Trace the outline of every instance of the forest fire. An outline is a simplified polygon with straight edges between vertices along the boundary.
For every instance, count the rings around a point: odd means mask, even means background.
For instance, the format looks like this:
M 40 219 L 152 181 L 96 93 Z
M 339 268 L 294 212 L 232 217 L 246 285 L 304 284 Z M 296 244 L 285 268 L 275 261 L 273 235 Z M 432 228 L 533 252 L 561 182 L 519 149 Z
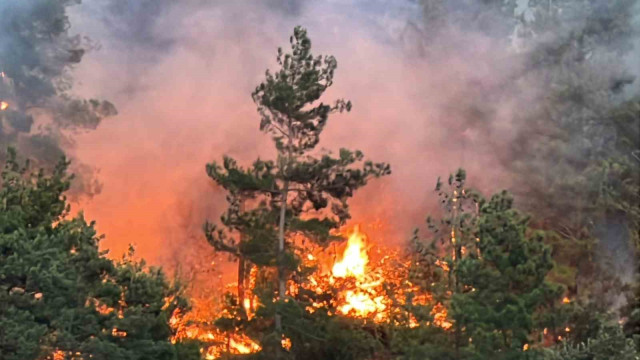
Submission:
M 172 340 L 173 344 L 179 340 L 190 339 L 199 341 L 205 346 L 201 351 L 205 360 L 211 360 L 220 358 L 224 353 L 229 354 L 245 354 L 257 352 L 261 349 L 257 343 L 248 337 L 242 334 L 227 332 L 223 332 L 209 324 L 211 314 L 203 315 L 203 311 L 211 309 L 203 309 L 203 306 L 196 306 L 192 312 L 185 314 L 175 313 L 170 320 L 170 325 L 175 329 L 176 333 Z
M 385 278 L 373 272 L 374 276 L 367 276 L 366 272 L 369 261 L 369 257 L 366 249 L 366 236 L 360 232 L 360 227 L 356 226 L 349 238 L 341 260 L 335 263 L 332 268 L 332 278 L 330 279 L 332 283 L 338 278 L 351 278 L 355 279 L 355 289 L 350 289 L 345 291 L 341 304 L 338 305 L 338 310 L 345 315 L 353 315 L 359 317 L 366 317 L 373 315 L 375 320 L 381 320 L 385 318 L 382 314 L 387 307 L 383 294 L 375 290 L 383 283 Z
M 303 282 L 299 283 L 289 282 L 287 295 L 296 298 L 302 289 L 309 290 L 317 294 L 334 294 L 331 302 L 314 303 L 305 308 L 310 314 L 322 308 L 330 314 L 360 319 L 375 324 L 393 323 L 400 326 L 415 327 L 420 325 L 415 318 L 404 310 L 403 306 L 410 302 L 415 305 L 423 305 L 431 303 L 433 299 L 430 295 L 422 292 L 408 280 L 409 260 L 404 258 L 398 251 L 378 245 L 372 246 L 359 225 L 348 231 L 348 239 L 340 256 L 327 249 L 317 248 L 301 257 L 304 266 L 315 267 L 316 271 Z M 256 341 L 242 333 L 241 328 L 230 331 L 223 331 L 213 326 L 213 321 L 219 316 L 230 318 L 237 316 L 221 306 L 215 306 L 210 302 L 196 302 L 193 310 L 185 314 L 175 314 L 170 323 L 176 332 L 175 341 L 181 339 L 197 339 L 205 345 L 204 353 L 206 359 L 218 359 L 224 354 L 245 354 L 260 351 L 261 348 Z M 259 305 L 258 297 L 254 293 L 257 274 L 255 266 L 250 273 L 242 307 L 247 317 L 251 319 Z M 452 325 L 447 319 L 446 309 L 440 304 L 432 304 L 433 324 L 448 330 Z M 282 345 L 285 350 L 291 346 L 291 340 L 283 337 Z M 227 285 L 228 289 L 236 288 L 237 283 Z
M 0 360 L 183 360 L 334 359 L 367 360 L 450 359 L 640 360 L 640 66 L 640 0 L 486 1 L 452 0 L 233 1 L 7 0 L 0 7 Z

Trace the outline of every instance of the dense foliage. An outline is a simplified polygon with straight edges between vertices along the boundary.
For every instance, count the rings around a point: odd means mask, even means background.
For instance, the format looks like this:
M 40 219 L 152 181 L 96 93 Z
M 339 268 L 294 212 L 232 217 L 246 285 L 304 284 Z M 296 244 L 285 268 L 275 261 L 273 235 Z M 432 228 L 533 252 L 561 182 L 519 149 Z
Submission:
M 411 279 L 434 296 L 434 301 L 445 305 L 453 325 L 447 335 L 436 343 L 427 338 L 400 351 L 411 353 L 410 358 L 446 358 L 458 359 L 477 358 L 512 359 L 522 355 L 536 343 L 542 343 L 545 337 L 554 337 L 557 331 L 553 326 L 553 307 L 559 305 L 563 287 L 548 282 L 546 278 L 553 266 L 550 249 L 543 243 L 543 234 L 534 231 L 528 226 L 529 219 L 513 208 L 513 198 L 506 192 L 497 193 L 487 200 L 477 192 L 465 187 L 466 173 L 461 170 L 449 177 L 448 184 L 450 188 L 447 192 L 439 181 L 436 188 L 446 215 L 439 221 L 428 218 L 427 222 L 434 235 L 431 239 L 413 238 L 411 250 L 414 257 Z
M 88 224 L 81 214 L 71 219 L 64 194 L 70 185 L 71 177 L 66 172 L 68 162 L 61 161 L 50 176 L 43 171 L 34 172 L 18 162 L 14 151 L 10 149 L 2 175 L 0 194 L 0 339 L 0 358 L 8 360 L 21 360 L 51 358 L 56 351 L 66 359 L 188 359 L 189 346 L 171 344 L 172 331 L 168 321 L 174 310 L 186 308 L 186 303 L 179 286 L 170 284 L 160 268 L 150 268 L 128 257 L 115 262 L 105 257 L 105 252 L 98 249 L 99 239 L 92 223 Z M 196 348 L 195 358 L 200 357 Z

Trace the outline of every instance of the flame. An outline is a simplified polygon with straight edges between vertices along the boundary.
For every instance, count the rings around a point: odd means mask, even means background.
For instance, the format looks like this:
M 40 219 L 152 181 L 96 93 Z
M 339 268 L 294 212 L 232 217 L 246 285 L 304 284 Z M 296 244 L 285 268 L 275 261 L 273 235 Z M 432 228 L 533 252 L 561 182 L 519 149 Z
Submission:
M 431 314 L 434 318 L 434 324 L 446 330 L 450 329 L 453 325 L 447 318 L 447 311 L 445 307 L 441 303 L 437 303 L 432 310 Z
M 125 337 L 127 336 L 127 332 L 126 331 L 118 330 L 117 328 L 113 328 L 112 331 L 112 336 L 117 337 Z
M 2 111 L 6 110 L 9 106 L 9 104 L 8 103 L 4 101 L 0 101 L 0 111 Z
M 76 359 L 81 359 L 83 354 L 81 352 L 77 351 L 65 351 L 57 349 L 43 359 L 48 360 L 55 360 Z
M 332 270 L 334 276 L 337 277 L 344 278 L 350 276 L 361 278 L 364 274 L 366 266 L 369 261 L 368 255 L 365 251 L 365 236 L 360 231 L 358 226 L 356 226 L 353 232 L 349 237 L 348 242 L 341 261 L 335 263 Z
M 209 360 L 221 359 L 226 354 L 248 354 L 257 352 L 261 350 L 260 345 L 246 335 L 239 333 L 226 333 L 211 327 L 207 322 L 216 319 L 216 313 L 217 309 L 208 308 L 196 302 L 194 309 L 190 313 L 183 314 L 177 309 L 172 315 L 169 322 L 175 333 L 171 341 L 175 344 L 178 340 L 187 339 L 193 339 L 198 340 L 204 344 L 204 348 L 202 350 L 204 359 Z
M 383 296 L 378 296 L 372 299 L 369 294 L 362 292 L 347 291 L 345 298 L 346 303 L 339 308 L 339 311 L 346 315 L 353 311 L 357 316 L 365 317 L 378 311 L 382 311 L 387 307 L 383 302 Z
M 246 341 L 242 339 L 237 340 L 232 338 L 230 341 L 230 347 L 240 354 L 248 354 L 256 352 L 261 349 L 259 345 L 252 341 Z
M 564 297 L 562 301 L 564 304 L 567 304 L 571 302 L 571 301 L 568 297 Z
M 245 298 L 243 301 L 243 306 L 246 312 L 249 313 L 250 313 L 251 307 L 251 300 L 249 298 Z
M 283 335 L 282 337 L 281 344 L 282 348 L 286 349 L 288 351 L 290 350 L 292 345 L 291 340 Z
M 350 231 L 345 231 L 349 236 L 343 251 L 336 261 L 325 249 L 307 244 L 299 248 L 299 255 L 305 266 L 318 269 L 305 280 L 299 282 L 291 280 L 286 285 L 288 296 L 296 298 L 302 289 L 319 294 L 334 294 L 331 300 L 309 303 L 304 309 L 309 313 L 313 313 L 319 309 L 326 309 L 329 316 L 348 316 L 378 323 L 389 323 L 414 328 L 429 323 L 421 322 L 402 307 L 410 301 L 414 305 L 433 305 L 431 312 L 433 324 L 447 330 L 454 325 L 448 320 L 446 307 L 438 302 L 434 302 L 432 296 L 410 282 L 408 278 L 411 260 L 405 258 L 396 251 L 380 246 L 371 247 L 365 234 L 358 225 Z M 176 334 L 172 341 L 188 338 L 202 341 L 205 345 L 203 352 L 204 358 L 210 360 L 223 358 L 227 354 L 246 354 L 258 352 L 262 347 L 238 328 L 225 333 L 211 325 L 214 319 L 224 316 L 239 316 L 230 314 L 222 305 L 222 301 L 200 301 L 192 298 L 193 308 L 188 314 L 175 313 L 169 321 Z M 244 311 L 248 319 L 252 318 L 259 305 L 259 299 L 254 292 L 259 272 L 258 268 L 253 266 L 249 272 L 243 300 L 239 305 Z M 283 337 L 280 344 L 288 351 L 291 347 L 291 339 Z M 237 287 L 234 282 L 225 287 L 229 292 L 234 292 Z M 438 265 L 448 271 L 448 264 L 444 262 Z M 299 239 L 302 243 L 306 239 Z
M 351 278 L 355 279 L 355 289 L 347 290 L 344 294 L 343 299 L 343 303 L 338 305 L 338 311 L 344 315 L 351 315 L 356 317 L 365 318 L 373 316 L 374 320 L 380 322 L 386 320 L 387 316 L 384 313 L 388 306 L 386 299 L 382 294 L 382 289 L 378 289 L 385 279 L 383 274 L 373 272 L 367 273 L 367 267 L 370 261 L 367 251 L 367 239 L 365 234 L 360 231 L 360 226 L 355 226 L 348 239 L 346 247 L 342 255 L 342 259 L 333 265 L 331 282 L 335 282 L 335 278 Z M 383 258 L 380 263 L 385 263 Z

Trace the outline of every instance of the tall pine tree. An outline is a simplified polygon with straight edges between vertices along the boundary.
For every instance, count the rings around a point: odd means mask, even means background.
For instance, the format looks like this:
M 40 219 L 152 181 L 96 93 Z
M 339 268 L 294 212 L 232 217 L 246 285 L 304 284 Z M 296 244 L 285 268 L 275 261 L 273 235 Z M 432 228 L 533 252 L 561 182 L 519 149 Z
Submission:
M 337 62 L 333 56 L 312 56 L 311 43 L 304 28 L 296 27 L 290 39 L 291 53 L 285 53 L 278 48 L 277 61 L 280 67 L 274 74 L 267 70 L 264 81 L 251 94 L 261 116 L 260 129 L 271 136 L 278 154 L 276 160 L 257 160 L 248 168 L 241 167 L 231 157 L 225 157 L 222 164 L 214 163 L 207 165 L 207 173 L 216 183 L 227 191 L 228 209 L 221 219 L 222 227 L 209 223 L 205 224 L 205 233 L 213 247 L 262 268 L 265 275 L 271 268 L 276 272 L 271 278 L 276 285 L 274 289 L 268 289 L 261 305 L 273 312 L 273 329 L 278 345 L 282 334 L 294 331 L 293 318 L 286 318 L 287 310 L 295 308 L 293 299 L 287 297 L 287 284 L 298 271 L 300 262 L 292 238 L 300 235 L 323 247 L 336 237 L 330 232 L 349 220 L 348 200 L 357 189 L 367 184 L 368 179 L 389 174 L 390 168 L 388 164 L 364 161 L 362 152 L 341 149 L 337 155 L 315 150 L 331 113 L 350 111 L 351 103 L 341 99 L 329 104 L 318 102 L 325 91 L 332 85 Z M 275 304 L 269 304 L 274 300 L 271 290 L 276 290 Z

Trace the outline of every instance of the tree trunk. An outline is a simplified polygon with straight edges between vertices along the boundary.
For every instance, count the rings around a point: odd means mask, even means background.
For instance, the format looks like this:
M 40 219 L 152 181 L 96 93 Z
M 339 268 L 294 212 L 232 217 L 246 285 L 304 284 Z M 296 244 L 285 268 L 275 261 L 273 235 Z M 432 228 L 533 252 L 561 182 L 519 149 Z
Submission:
M 285 179 L 283 189 L 281 195 L 281 205 L 279 223 L 278 246 L 277 258 L 278 272 L 278 301 L 283 301 L 286 294 L 285 283 L 285 270 L 282 262 L 285 250 L 285 223 L 286 211 L 289 187 L 289 182 L 286 178 L 286 171 L 291 162 L 292 156 L 292 149 L 293 135 L 291 131 L 291 120 L 289 120 L 288 133 L 288 144 L 286 160 L 282 166 L 282 173 Z M 275 321 L 275 328 L 278 333 L 282 334 L 282 318 L 277 306 L 276 310 Z
M 238 278 L 237 291 L 239 306 L 246 309 L 244 306 L 245 292 L 244 288 L 245 276 L 245 260 L 243 255 L 239 255 L 238 268 Z
M 451 242 L 453 246 L 453 262 L 450 270 L 454 280 L 453 295 L 461 293 L 459 280 L 455 272 L 458 262 L 460 262 L 462 257 L 461 250 L 461 242 L 464 236 L 461 231 L 457 231 L 456 225 L 458 225 L 460 221 L 458 217 L 458 212 L 459 202 L 461 201 L 461 197 L 456 190 L 454 190 L 453 203 L 453 208 L 452 210 L 453 214 L 451 234 Z M 460 359 L 460 349 L 462 346 L 462 329 L 457 320 L 454 323 L 455 328 L 454 332 L 455 340 L 455 353 L 456 359 Z
M 246 310 L 244 305 L 245 293 L 245 287 L 244 289 L 246 275 L 245 274 L 245 270 L 246 266 L 245 263 L 245 259 L 241 251 L 237 251 L 239 252 L 238 259 L 238 269 L 237 290 L 237 294 L 240 307 Z M 241 246 L 244 241 L 244 235 L 241 231 L 240 235 L 240 240 L 239 249 L 241 249 Z M 242 212 L 244 211 L 244 198 L 240 204 L 239 210 Z
M 284 254 L 285 247 L 284 234 L 287 201 L 289 185 L 289 181 L 285 181 L 282 196 L 280 213 L 279 224 L 278 249 L 278 282 L 279 284 L 278 301 L 283 301 L 286 295 L 285 282 L 285 270 L 282 262 L 282 258 Z M 275 323 L 276 331 L 282 333 L 282 326 L 281 315 L 278 310 L 276 312 Z

